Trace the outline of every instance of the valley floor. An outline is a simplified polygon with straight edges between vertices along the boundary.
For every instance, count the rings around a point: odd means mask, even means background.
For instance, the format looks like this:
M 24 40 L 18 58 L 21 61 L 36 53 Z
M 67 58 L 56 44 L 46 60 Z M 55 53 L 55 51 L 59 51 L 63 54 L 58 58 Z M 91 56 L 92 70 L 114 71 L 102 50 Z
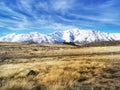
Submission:
M 0 43 L 0 90 L 120 90 L 120 46 L 115 46 L 95 47 L 84 47 L 65 45 L 52 45 L 40 44 L 20 43 Z

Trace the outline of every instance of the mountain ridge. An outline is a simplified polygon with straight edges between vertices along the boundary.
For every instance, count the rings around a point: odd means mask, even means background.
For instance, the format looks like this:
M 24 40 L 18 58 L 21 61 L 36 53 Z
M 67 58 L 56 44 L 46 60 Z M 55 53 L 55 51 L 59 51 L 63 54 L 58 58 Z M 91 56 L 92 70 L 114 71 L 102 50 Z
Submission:
M 30 41 L 38 43 L 53 44 L 58 43 L 71 42 L 79 44 L 84 44 L 93 42 L 104 41 L 111 41 L 120 40 L 120 33 L 107 33 L 99 31 L 89 30 L 73 29 L 68 29 L 70 30 L 60 31 L 56 31 L 50 34 L 42 34 L 37 32 L 33 32 L 26 34 L 18 34 L 14 33 L 6 35 L 7 36 L 0 37 L 0 41 L 3 42 L 28 42 Z

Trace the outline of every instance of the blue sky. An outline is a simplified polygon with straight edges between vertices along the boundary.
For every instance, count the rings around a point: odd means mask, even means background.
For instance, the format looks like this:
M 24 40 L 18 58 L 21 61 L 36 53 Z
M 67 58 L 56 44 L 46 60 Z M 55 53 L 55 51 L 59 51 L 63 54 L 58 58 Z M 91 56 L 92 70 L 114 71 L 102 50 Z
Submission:
M 16 33 L 25 33 L 32 32 L 49 33 L 59 30 L 64 30 L 74 28 L 90 29 L 94 30 L 98 30 L 106 32 L 120 32 L 120 0 L 0 0 L 0 35 L 4 35 L 6 34 L 15 32 Z

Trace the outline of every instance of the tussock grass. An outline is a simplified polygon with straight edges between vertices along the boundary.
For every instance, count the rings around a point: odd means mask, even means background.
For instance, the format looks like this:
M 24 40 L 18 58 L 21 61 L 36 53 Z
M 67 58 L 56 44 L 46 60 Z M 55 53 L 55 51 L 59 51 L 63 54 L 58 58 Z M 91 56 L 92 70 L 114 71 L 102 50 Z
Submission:
M 120 79 L 119 81 L 120 75 L 120 46 L 97 47 L 89 47 L 80 48 L 76 46 L 64 45 L 42 45 L 36 44 L 16 43 L 0 43 L 0 90 L 52 90 L 77 90 L 82 85 L 87 85 L 93 88 L 98 87 L 96 86 L 105 87 L 109 87 L 107 86 L 115 87 L 119 87 L 120 85 Z M 36 74 L 28 74 L 30 70 L 34 71 Z M 5 58 L 8 57 L 10 58 Z

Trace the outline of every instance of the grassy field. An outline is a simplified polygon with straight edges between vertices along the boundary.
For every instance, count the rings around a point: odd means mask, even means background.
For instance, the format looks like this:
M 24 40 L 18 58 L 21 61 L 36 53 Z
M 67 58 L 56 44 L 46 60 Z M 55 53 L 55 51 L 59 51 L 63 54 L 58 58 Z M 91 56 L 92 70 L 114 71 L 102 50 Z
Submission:
M 83 47 L 67 45 L 53 45 L 39 44 L 19 43 L 0 43 L 0 90 L 120 90 L 120 45 L 115 46 L 95 47 Z

